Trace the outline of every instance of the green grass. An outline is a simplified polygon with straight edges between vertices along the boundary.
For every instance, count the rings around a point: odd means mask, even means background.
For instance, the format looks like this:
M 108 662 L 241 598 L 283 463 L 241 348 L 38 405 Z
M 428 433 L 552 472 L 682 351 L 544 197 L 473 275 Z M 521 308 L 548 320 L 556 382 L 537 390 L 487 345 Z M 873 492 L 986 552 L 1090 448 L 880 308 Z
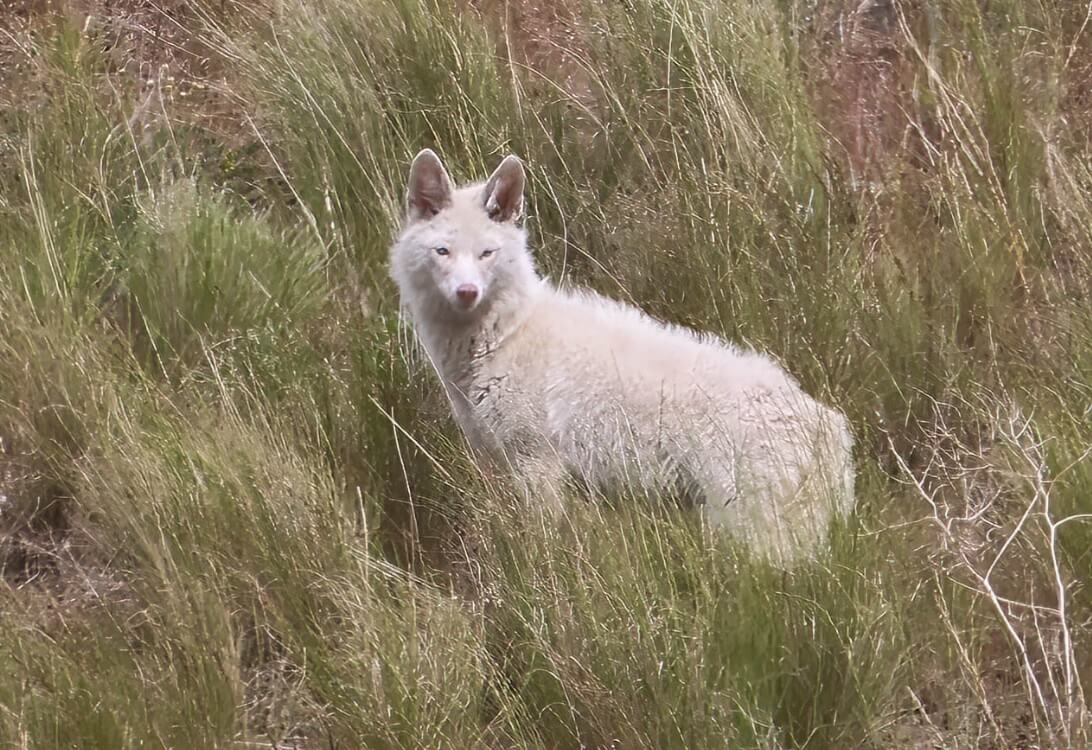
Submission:
M 14 747 L 738 748 L 1085 747 L 1089 737 L 1092 541 L 1092 147 L 1081 133 L 1078 91 L 1090 49 L 1079 13 L 1060 2 L 943 3 L 893 18 L 885 37 L 894 57 L 899 137 L 873 155 L 869 181 L 853 178 L 851 132 L 821 115 L 844 44 L 830 29 L 841 4 L 691 0 L 578 5 L 579 35 L 556 65 L 527 66 L 503 20 L 427 0 L 289 0 L 271 7 L 207 7 L 193 31 L 224 66 L 240 130 L 230 137 L 204 131 L 174 98 L 148 100 L 87 25 L 46 24 L 12 37 L 37 96 L 17 97 L 0 114 L 0 563 L 0 740 Z M 482 177 L 508 151 L 530 164 L 529 225 L 539 263 L 553 278 L 589 285 L 665 319 L 713 331 L 776 355 L 812 392 L 847 412 L 857 437 L 859 506 L 819 561 L 785 574 L 702 532 L 693 516 L 625 494 L 599 504 L 575 498 L 566 524 L 549 528 L 521 510 L 510 485 L 475 468 L 400 314 L 385 264 L 409 159 L 423 145 L 437 148 L 458 179 Z

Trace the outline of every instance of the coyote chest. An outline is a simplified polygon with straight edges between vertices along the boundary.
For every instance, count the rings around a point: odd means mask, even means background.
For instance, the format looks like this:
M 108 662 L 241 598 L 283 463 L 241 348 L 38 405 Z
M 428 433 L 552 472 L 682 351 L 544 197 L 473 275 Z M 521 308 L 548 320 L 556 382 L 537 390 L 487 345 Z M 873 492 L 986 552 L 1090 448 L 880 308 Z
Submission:
M 525 404 L 524 390 L 520 388 L 520 378 L 504 360 L 501 354 L 502 342 L 488 331 L 480 330 L 451 337 L 445 342 L 436 342 L 431 353 L 453 408 L 454 415 L 460 427 L 475 448 L 498 457 L 526 442 L 526 437 L 517 438 L 518 430 L 505 427 L 515 420 L 524 409 L 520 404 Z

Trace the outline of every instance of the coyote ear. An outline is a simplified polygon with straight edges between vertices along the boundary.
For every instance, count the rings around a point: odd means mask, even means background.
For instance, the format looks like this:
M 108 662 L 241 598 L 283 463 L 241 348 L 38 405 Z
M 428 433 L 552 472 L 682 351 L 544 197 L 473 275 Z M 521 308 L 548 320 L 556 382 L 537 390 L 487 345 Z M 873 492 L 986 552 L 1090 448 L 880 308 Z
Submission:
M 523 195 L 525 183 L 525 174 L 521 160 L 513 155 L 508 155 L 501 163 L 488 180 L 483 190 L 483 205 L 490 218 L 498 222 L 513 222 L 520 218 L 523 208 Z
M 418 153 L 411 164 L 407 187 L 407 213 L 410 219 L 415 220 L 427 219 L 437 214 L 451 203 L 453 189 L 451 181 L 438 156 L 431 149 L 425 148 Z

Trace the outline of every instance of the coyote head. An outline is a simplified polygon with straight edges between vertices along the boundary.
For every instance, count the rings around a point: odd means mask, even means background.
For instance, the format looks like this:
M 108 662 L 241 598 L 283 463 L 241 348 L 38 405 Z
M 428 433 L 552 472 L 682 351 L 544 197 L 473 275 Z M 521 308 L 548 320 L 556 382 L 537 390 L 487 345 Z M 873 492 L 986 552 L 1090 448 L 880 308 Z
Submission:
M 426 148 L 414 158 L 409 172 L 406 200 L 407 211 L 402 230 L 391 251 L 391 273 L 412 313 L 444 317 L 454 321 L 475 319 L 497 299 L 535 277 L 526 242 L 526 234 L 519 221 L 522 214 L 525 177 L 522 161 L 512 155 L 506 156 L 488 180 L 456 188 L 436 153 Z

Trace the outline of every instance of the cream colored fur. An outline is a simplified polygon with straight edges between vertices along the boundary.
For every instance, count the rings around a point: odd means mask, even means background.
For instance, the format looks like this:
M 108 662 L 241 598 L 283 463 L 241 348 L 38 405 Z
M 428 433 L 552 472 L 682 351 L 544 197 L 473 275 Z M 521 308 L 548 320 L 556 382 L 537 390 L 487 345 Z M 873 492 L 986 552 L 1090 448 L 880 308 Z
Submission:
M 831 517 L 848 513 L 853 505 L 852 440 L 843 416 L 808 397 L 791 377 L 769 357 L 738 348 L 715 337 L 660 323 L 635 309 L 586 291 L 563 291 L 537 276 L 520 220 L 525 175 L 519 159 L 507 157 L 488 181 L 455 189 L 435 153 L 426 149 L 416 157 L 410 172 L 407 219 L 391 251 L 391 271 L 419 336 L 449 395 L 457 421 L 476 450 L 511 467 L 532 502 L 554 510 L 561 508 L 567 483 L 573 479 L 601 487 L 633 482 L 648 490 L 676 490 L 699 501 L 710 523 L 749 542 L 782 564 L 810 554 L 824 540 Z

